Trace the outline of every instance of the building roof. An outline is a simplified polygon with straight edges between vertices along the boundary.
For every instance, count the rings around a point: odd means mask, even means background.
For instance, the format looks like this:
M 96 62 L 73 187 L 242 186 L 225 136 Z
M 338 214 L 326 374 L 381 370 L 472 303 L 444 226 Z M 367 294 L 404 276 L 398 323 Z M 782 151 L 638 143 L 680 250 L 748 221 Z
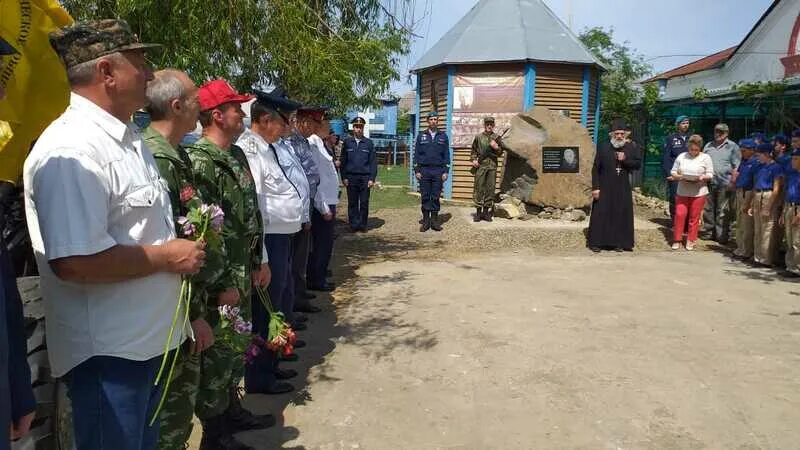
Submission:
M 585 64 L 595 65 L 602 69 L 603 65 L 580 41 L 574 33 L 540 0 L 481 0 L 423 56 L 410 71 L 415 72 L 439 66 L 453 64 L 532 61 Z
M 739 46 L 735 46 L 716 53 L 668 71 L 662 73 L 642 82 L 647 83 L 659 80 L 675 78 L 679 76 L 683 76 L 702 71 L 721 67 L 730 57 L 736 50 Z

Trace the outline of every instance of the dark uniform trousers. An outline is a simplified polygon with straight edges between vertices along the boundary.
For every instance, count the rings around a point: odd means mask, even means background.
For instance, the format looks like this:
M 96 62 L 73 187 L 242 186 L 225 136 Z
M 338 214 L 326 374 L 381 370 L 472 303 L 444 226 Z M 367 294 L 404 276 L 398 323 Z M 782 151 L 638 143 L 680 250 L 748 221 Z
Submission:
M 308 303 L 304 296 L 306 292 L 306 277 L 309 258 L 309 254 L 311 238 L 311 230 L 302 229 L 292 237 L 292 293 L 288 308 L 291 314 L 286 316 L 293 324 L 294 316 L 294 309 L 295 305 L 307 305 Z
M 441 177 L 448 169 L 443 166 L 421 166 L 420 169 L 421 178 L 419 183 L 421 196 L 421 205 L 422 211 L 429 211 L 438 212 L 440 209 L 440 198 L 444 182 Z
M 370 178 L 370 174 L 348 174 L 344 177 L 348 182 L 347 190 L 348 200 L 348 216 L 351 229 L 366 229 L 369 215 L 369 203 L 370 191 L 368 184 Z
M 308 282 L 313 287 L 320 287 L 326 285 L 326 279 L 327 271 L 333 251 L 336 209 L 336 205 L 328 205 L 334 218 L 330 221 L 326 221 L 321 213 L 315 209 L 312 212 L 312 247 L 308 267 Z
M 291 244 L 292 234 L 265 234 L 265 244 L 269 260 L 269 265 L 271 273 L 271 280 L 267 289 L 274 309 L 285 313 L 286 304 L 293 295 L 291 279 Z M 263 348 L 261 354 L 249 365 L 245 369 L 245 386 L 247 391 L 261 391 L 271 386 L 276 382 L 275 373 L 278 364 L 277 355 Z M 252 300 L 252 319 L 253 331 L 265 339 L 268 339 L 269 314 L 254 289 Z

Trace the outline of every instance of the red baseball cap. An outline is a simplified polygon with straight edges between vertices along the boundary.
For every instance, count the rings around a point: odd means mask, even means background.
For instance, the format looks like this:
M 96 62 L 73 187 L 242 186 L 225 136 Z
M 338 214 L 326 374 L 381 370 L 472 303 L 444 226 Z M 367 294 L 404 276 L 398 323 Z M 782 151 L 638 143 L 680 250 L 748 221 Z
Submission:
M 207 82 L 200 87 L 198 91 L 199 102 L 201 111 L 207 111 L 226 103 L 244 103 L 254 98 L 253 96 L 240 94 L 224 79 L 215 79 Z

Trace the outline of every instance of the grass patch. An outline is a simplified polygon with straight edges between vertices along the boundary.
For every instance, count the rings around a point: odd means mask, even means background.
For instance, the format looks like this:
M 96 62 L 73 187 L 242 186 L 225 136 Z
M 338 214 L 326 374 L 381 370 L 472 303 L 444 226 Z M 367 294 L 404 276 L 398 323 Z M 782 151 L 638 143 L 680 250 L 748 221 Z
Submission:
M 377 178 L 380 183 L 386 186 L 409 186 L 409 171 L 408 167 L 401 166 L 381 165 L 378 169 L 378 174 Z
M 370 196 L 370 209 L 385 209 L 404 208 L 416 206 L 419 206 L 420 199 L 407 193 L 409 190 L 406 188 L 386 188 L 382 189 L 373 189 Z

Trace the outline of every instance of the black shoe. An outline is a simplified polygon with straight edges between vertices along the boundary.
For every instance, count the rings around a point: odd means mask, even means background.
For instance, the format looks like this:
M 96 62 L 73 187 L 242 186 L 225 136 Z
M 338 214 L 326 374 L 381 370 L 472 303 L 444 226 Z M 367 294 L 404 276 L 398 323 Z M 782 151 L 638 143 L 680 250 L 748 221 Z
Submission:
M 473 222 L 480 222 L 483 218 L 482 208 L 478 207 L 476 208 L 476 212 L 473 218 Z
M 309 300 L 316 299 L 317 297 L 316 295 L 310 292 L 305 292 L 304 291 L 303 296 L 305 300 Z
M 432 212 L 431 215 L 430 221 L 429 223 L 431 228 L 435 231 L 439 232 L 443 229 L 438 219 L 438 212 Z
M 233 387 L 231 390 L 229 407 L 224 414 L 225 415 L 228 428 L 232 433 L 251 430 L 266 429 L 276 424 L 276 418 L 271 414 L 255 415 L 245 408 L 241 406 L 239 387 Z
M 299 373 L 295 370 L 291 369 L 278 369 L 275 371 L 275 375 L 276 379 L 281 380 L 285 380 L 290 379 L 296 377 Z
M 281 355 L 279 358 L 280 361 L 293 362 L 297 361 L 300 357 L 295 353 L 291 353 L 293 354 L 285 355 Z
M 485 208 L 484 216 L 484 220 L 488 222 L 493 222 L 493 208 Z
M 336 288 L 334 283 L 327 283 L 327 284 L 320 286 L 313 286 L 309 287 L 310 290 L 324 292 L 331 292 L 335 290 Z
M 431 227 L 431 223 L 430 212 L 428 211 L 423 211 L 422 223 L 421 224 L 419 230 L 420 232 L 424 232 L 428 231 Z
M 291 328 L 295 331 L 302 331 L 307 329 L 307 325 L 303 323 L 295 323 L 291 325 Z
M 293 346 L 294 348 L 298 348 L 297 349 L 306 347 L 307 345 L 306 341 L 298 339 Z
M 595 253 L 599 253 L 601 252 L 601 248 L 597 247 L 589 247 L 590 250 Z
M 313 313 L 317 313 L 321 311 L 321 308 L 310 304 L 295 305 L 294 312 Z
M 226 416 L 222 414 L 209 419 L 201 421 L 203 430 L 202 436 L 199 448 L 201 450 L 253 450 L 252 448 L 240 442 L 233 437 L 232 432 L 228 425 Z
M 286 393 L 294 391 L 294 386 L 288 382 L 277 381 L 269 387 L 264 389 L 252 391 L 248 391 L 248 394 L 256 394 L 273 395 L 277 395 Z

